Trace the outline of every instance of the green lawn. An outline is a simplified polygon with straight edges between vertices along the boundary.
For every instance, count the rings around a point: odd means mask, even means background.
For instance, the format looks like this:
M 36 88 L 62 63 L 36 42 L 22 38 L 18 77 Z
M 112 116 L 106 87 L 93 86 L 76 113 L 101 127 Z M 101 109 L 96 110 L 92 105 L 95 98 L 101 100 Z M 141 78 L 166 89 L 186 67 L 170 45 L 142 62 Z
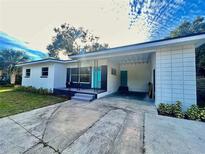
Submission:
M 24 92 L 18 91 L 14 91 L 14 88 L 8 87 L 0 87 L 0 117 L 3 117 L 11 115 L 18 113 L 27 111 L 42 107 L 58 103 L 66 100 L 65 98 L 48 95 L 41 95 L 33 93 Z

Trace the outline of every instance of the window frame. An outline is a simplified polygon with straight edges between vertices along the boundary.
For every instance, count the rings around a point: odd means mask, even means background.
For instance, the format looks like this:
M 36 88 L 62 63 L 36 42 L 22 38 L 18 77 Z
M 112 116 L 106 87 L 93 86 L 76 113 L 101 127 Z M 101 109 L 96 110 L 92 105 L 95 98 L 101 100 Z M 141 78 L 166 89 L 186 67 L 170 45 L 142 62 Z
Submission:
M 111 68 L 111 74 L 115 76 L 117 75 L 117 70 L 115 68 Z
M 49 67 L 42 67 L 41 70 L 41 78 L 47 78 L 49 74 Z M 47 68 L 47 71 L 43 70 L 43 69 Z M 42 74 L 44 73 L 47 72 L 47 75 Z
M 32 69 L 28 68 L 26 69 L 25 70 L 25 78 L 30 78 L 31 74 L 31 70 Z M 29 70 L 29 72 L 26 71 Z M 29 74 L 30 75 L 27 74 L 28 72 Z
M 71 68 L 70 73 L 70 81 L 72 81 L 74 83 L 81 83 L 90 84 L 91 82 L 91 76 L 92 68 L 90 67 L 82 67 L 78 68 Z M 87 81 L 82 81 L 82 78 L 85 78 L 86 75 L 86 78 L 89 80 Z M 75 78 L 77 80 L 72 80 Z
M 79 68 L 71 68 L 70 73 L 70 80 L 74 83 L 78 83 L 79 81 Z M 73 76 L 76 77 L 77 77 L 77 81 L 73 81 Z
M 91 74 L 92 70 L 91 67 L 81 67 L 79 73 L 79 79 L 80 83 L 87 83 L 85 84 L 91 83 Z M 88 75 L 89 79 L 89 81 L 81 81 L 81 74 L 83 76 Z M 84 73 L 86 72 L 83 73 L 81 71 L 83 70 L 81 69 L 88 69 L 88 72 Z

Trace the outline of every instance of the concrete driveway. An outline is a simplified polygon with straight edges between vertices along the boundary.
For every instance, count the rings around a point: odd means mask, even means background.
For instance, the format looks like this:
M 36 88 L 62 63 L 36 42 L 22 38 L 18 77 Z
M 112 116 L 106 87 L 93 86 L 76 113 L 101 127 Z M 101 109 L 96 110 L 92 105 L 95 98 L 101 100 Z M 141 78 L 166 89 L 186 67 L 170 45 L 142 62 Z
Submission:
M 205 150 L 205 123 L 162 116 L 157 115 L 156 108 L 152 104 L 134 99 L 130 98 L 116 96 L 112 96 L 97 100 L 91 103 L 89 103 L 70 101 L 54 105 L 12 116 L 0 119 L 0 154 L 11 154 L 22 153 L 26 154 L 30 153 L 37 154 L 50 154 L 54 153 L 71 154 L 103 154 L 107 153 L 118 154 L 138 154 L 142 153 L 153 154 L 179 154 L 204 154 Z
M 93 154 L 112 153 L 143 153 L 144 123 L 144 113 L 157 114 L 155 107 L 151 104 L 143 101 L 138 101 L 134 99 L 115 97 L 114 96 L 97 100 L 91 103 L 87 103 L 71 101 L 66 102 L 20 114 L 0 119 L 0 154 L 31 153 L 36 153 L 40 154 L 43 153 L 47 154 L 54 153 L 60 153 L 64 154 L 71 153 L 81 153 Z

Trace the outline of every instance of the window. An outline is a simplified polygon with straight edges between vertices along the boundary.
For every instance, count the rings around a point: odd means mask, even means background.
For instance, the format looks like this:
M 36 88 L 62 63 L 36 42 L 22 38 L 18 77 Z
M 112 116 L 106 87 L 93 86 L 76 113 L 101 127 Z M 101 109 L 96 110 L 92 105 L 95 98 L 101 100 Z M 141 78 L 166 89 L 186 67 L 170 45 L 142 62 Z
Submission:
M 74 82 L 78 82 L 79 74 L 79 69 L 77 68 L 71 68 L 71 81 Z
M 26 72 L 25 77 L 28 78 L 30 77 L 30 69 L 26 69 Z
M 48 75 L 48 67 L 43 67 L 42 70 L 42 75 L 41 73 L 42 76 L 40 77 L 47 77 Z
M 74 82 L 90 82 L 91 68 L 89 67 L 82 67 L 82 69 L 81 67 L 79 71 L 79 68 L 71 68 L 71 81 Z
M 91 68 L 89 67 L 83 67 L 81 68 L 80 69 L 80 82 L 90 82 L 90 80 Z
M 111 74 L 114 75 L 116 75 L 117 74 L 116 69 L 112 68 L 111 70 Z

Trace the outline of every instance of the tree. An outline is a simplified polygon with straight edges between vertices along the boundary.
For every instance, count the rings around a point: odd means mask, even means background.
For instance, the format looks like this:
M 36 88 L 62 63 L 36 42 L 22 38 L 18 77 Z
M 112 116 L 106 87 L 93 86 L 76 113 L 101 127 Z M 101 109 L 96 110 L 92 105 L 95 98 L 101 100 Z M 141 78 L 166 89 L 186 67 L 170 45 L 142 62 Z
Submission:
M 170 37 L 174 38 L 172 37 L 184 36 L 192 34 L 202 33 L 205 32 L 205 21 L 204 17 L 196 17 L 196 19 L 192 22 L 188 21 L 184 21 L 177 27 L 172 31 L 171 30 Z
M 20 62 L 24 62 L 28 60 L 28 55 L 27 57 L 25 53 L 21 51 L 17 51 L 12 49 L 5 49 L 0 52 L 0 62 L 1 66 L 0 66 L 4 72 L 6 72 L 10 77 L 10 81 L 13 85 L 15 82 L 15 77 L 19 70 L 20 69 L 16 67 L 16 64 Z
M 77 28 L 74 27 L 66 23 L 57 28 L 54 28 L 54 32 L 57 34 L 52 38 L 52 43 L 47 46 L 47 48 L 49 52 L 49 56 L 54 57 L 58 57 L 59 50 L 60 51 L 62 51 L 69 55 L 72 54 L 78 54 L 81 52 L 89 52 L 101 50 L 107 48 L 108 48 L 108 44 L 102 43 L 99 42 L 99 37 L 95 36 L 88 31 L 81 27 Z
M 197 17 L 194 21 L 190 22 L 191 21 L 185 21 L 181 23 L 181 24 L 172 31 L 171 30 L 169 38 L 179 37 L 180 36 L 184 36 L 192 34 L 202 33 L 205 32 L 205 18 L 203 17 Z M 197 75 L 200 75 L 205 76 L 205 44 L 202 45 L 196 49 L 196 63 Z

